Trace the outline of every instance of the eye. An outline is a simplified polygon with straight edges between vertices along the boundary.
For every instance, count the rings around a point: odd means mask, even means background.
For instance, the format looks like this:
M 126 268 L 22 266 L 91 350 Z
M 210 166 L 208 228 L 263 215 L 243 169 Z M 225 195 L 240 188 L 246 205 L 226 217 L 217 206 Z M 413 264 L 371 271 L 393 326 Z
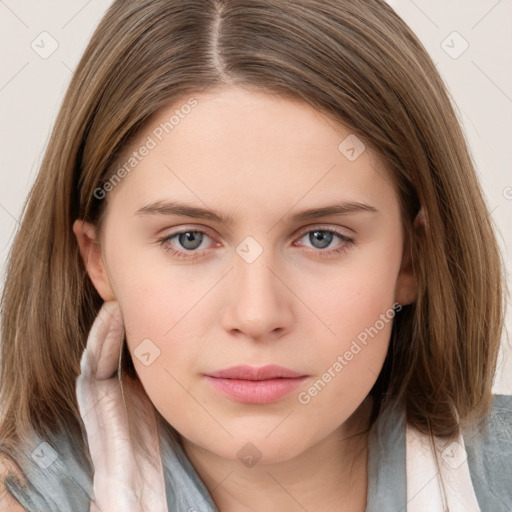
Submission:
M 184 249 L 189 250 L 194 250 L 199 248 L 204 240 L 206 234 L 201 231 L 187 231 L 183 232 L 177 233 L 170 237 L 169 241 L 177 237 L 177 241 Z
M 205 231 L 196 229 L 183 230 L 161 238 L 157 240 L 158 244 L 162 246 L 164 250 L 177 258 L 192 260 L 202 256 L 200 249 L 208 249 L 203 244 L 206 238 L 212 240 Z M 319 227 L 315 229 L 311 229 L 302 233 L 300 239 L 306 238 L 315 250 L 313 253 L 321 257 L 328 257 L 345 252 L 349 247 L 355 243 L 354 239 L 336 230 Z M 330 249 L 325 249 L 330 246 L 337 237 L 342 243 Z M 304 246 L 302 242 L 294 242 L 294 246 Z M 175 238 L 176 242 L 172 242 Z
M 201 247 L 205 239 L 206 238 L 210 238 L 205 231 L 199 230 L 184 230 L 159 239 L 158 242 L 164 249 L 166 251 L 179 258 L 185 258 L 189 259 L 197 257 L 196 253 L 199 248 L 203 249 L 206 247 Z M 176 243 L 178 247 L 171 243 L 172 239 L 176 239 Z
M 339 254 L 345 252 L 355 241 L 354 239 L 336 230 L 320 227 L 315 229 L 304 232 L 301 236 L 301 239 L 305 238 L 316 249 L 315 253 L 322 257 L 327 256 L 331 256 L 335 254 Z M 337 237 L 342 243 L 335 247 L 327 250 L 324 250 L 330 246 Z M 302 242 L 297 245 L 304 245 Z

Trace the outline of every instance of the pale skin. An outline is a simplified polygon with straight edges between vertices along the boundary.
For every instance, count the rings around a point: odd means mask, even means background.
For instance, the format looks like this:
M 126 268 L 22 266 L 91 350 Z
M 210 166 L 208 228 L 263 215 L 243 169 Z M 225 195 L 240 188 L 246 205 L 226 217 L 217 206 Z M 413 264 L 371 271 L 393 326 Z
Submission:
M 194 95 L 199 104 L 173 128 L 107 196 L 108 207 L 101 241 L 93 225 L 78 219 L 73 227 L 89 276 L 104 301 L 117 300 L 122 311 L 129 348 L 144 389 L 159 412 L 179 432 L 187 454 L 221 512 L 266 511 L 365 511 L 367 486 L 367 435 L 354 435 L 367 429 L 371 400 L 365 400 L 381 369 L 390 343 L 391 321 L 306 405 L 298 402 L 298 394 L 309 389 L 349 348 L 359 333 L 371 326 L 396 303 L 407 305 L 416 299 L 416 286 L 404 237 L 397 193 L 385 168 L 368 149 L 352 162 L 337 147 L 351 132 L 302 102 L 238 88 L 226 88 Z M 301 388 L 270 404 L 243 404 L 220 394 L 207 383 L 202 374 L 240 364 L 259 366 L 274 363 L 309 375 Z M 163 213 L 136 214 L 139 209 L 156 201 L 177 201 L 232 217 L 229 224 L 210 219 Z M 290 220 L 296 212 L 345 202 L 354 202 L 372 207 L 305 220 Z M 180 103 L 161 110 L 148 122 L 125 156 L 141 147 L 156 126 L 168 120 Z M 150 367 L 143 365 L 132 352 L 147 338 L 161 351 Z M 235 249 L 250 235 L 263 251 L 249 264 Z M 249 442 L 258 448 L 262 459 L 248 468 L 236 454 Z M 157 240 L 180 231 L 194 232 L 197 248 L 186 250 L 187 238 L 175 236 L 163 246 Z M 317 230 L 325 236 L 334 231 L 355 241 L 350 244 L 335 234 L 325 249 L 312 234 Z M 165 250 L 166 246 L 184 254 L 181 258 Z

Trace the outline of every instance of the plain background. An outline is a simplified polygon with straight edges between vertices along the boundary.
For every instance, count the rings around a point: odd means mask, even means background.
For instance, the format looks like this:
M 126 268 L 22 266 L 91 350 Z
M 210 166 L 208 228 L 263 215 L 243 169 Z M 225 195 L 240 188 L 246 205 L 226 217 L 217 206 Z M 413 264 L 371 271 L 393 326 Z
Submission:
M 22 206 L 36 174 L 64 93 L 77 63 L 95 27 L 112 0 L 0 0 L 0 184 L 0 281 L 3 285 L 7 257 L 11 242 L 18 227 Z M 451 92 L 477 167 L 491 215 L 496 225 L 509 276 L 512 268 L 512 174 L 511 170 L 512 96 L 512 0 L 388 0 L 419 37 L 429 52 Z M 507 339 L 512 323 L 509 310 L 494 392 L 512 394 L 512 342 Z M 54 47 L 55 51 L 50 56 L 44 55 Z

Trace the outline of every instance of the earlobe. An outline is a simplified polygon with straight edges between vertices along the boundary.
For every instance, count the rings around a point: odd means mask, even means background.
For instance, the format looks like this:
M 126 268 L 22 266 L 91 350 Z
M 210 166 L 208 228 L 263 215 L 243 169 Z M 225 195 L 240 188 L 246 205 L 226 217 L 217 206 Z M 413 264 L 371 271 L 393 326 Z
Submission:
M 79 219 L 74 222 L 73 227 L 73 231 L 76 237 L 83 263 L 88 274 L 95 288 L 104 301 L 116 300 L 110 284 L 105 265 L 101 252 L 100 246 L 97 240 L 96 229 L 94 225 Z
M 412 262 L 412 256 L 410 248 L 407 244 L 404 248 L 401 265 L 396 285 L 395 294 L 395 301 L 402 305 L 407 305 L 413 303 L 417 298 L 417 283 Z M 426 215 L 422 207 L 420 208 L 413 223 L 413 236 L 419 236 L 421 230 L 425 229 L 427 225 Z
M 414 229 L 418 231 L 421 229 L 426 229 L 428 226 L 427 216 L 425 210 L 421 207 L 418 212 L 413 223 L 413 225 Z

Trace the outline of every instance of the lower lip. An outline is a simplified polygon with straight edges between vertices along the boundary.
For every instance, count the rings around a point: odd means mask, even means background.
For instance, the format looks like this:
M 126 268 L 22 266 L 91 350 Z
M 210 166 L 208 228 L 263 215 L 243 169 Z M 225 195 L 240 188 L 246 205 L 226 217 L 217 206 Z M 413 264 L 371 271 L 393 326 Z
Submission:
M 205 376 L 209 383 L 216 389 L 238 402 L 256 404 L 265 404 L 275 402 L 297 388 L 307 377 L 289 378 L 279 378 L 263 380 L 244 380 L 220 378 Z

